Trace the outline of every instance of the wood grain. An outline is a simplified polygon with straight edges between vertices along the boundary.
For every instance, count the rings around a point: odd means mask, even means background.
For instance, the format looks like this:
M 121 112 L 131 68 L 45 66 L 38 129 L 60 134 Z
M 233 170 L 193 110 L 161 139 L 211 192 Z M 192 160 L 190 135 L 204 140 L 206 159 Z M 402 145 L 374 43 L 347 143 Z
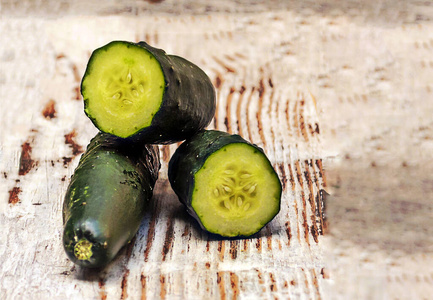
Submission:
M 381 2 L 335 1 L 259 1 L 215 2 L 162 1 L 114 2 L 103 6 L 81 1 L 44 2 L 40 7 L 32 1 L 8 1 L 3 5 L 0 26 L 0 95 L 6 105 L 1 109 L 0 168 L 0 299 L 341 299 L 428 298 L 432 293 L 432 193 L 433 107 L 432 100 L 433 8 L 428 2 L 410 1 Z M 263 148 L 281 179 L 283 187 L 281 210 L 277 217 L 255 236 L 243 239 L 225 240 L 206 234 L 186 212 L 171 189 L 167 179 L 167 163 L 178 145 L 161 146 L 162 167 L 152 202 L 136 237 L 105 270 L 91 271 L 76 267 L 67 259 L 62 247 L 62 204 L 65 191 L 80 155 L 97 131 L 84 114 L 78 86 L 92 50 L 114 39 L 141 40 L 193 61 L 206 71 L 216 88 L 217 108 L 214 120 L 209 127 L 239 134 Z

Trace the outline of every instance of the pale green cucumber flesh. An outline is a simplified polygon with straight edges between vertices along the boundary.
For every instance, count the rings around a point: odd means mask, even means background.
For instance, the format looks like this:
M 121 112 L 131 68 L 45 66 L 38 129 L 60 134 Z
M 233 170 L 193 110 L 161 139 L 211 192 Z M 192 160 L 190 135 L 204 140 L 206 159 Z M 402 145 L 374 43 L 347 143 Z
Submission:
M 128 42 L 113 42 L 94 51 L 90 60 L 83 78 L 81 89 L 85 103 L 85 112 L 101 131 L 121 137 L 128 137 L 149 126 L 161 105 L 165 88 L 165 80 L 161 65 L 151 53 L 142 47 Z
M 203 225 L 209 232 L 225 236 L 248 236 L 257 232 L 277 214 L 280 208 L 281 186 L 277 175 L 264 154 L 253 146 L 245 143 L 236 143 L 226 145 L 209 156 L 203 165 L 196 173 L 194 177 L 194 190 L 192 196 L 191 205 Z

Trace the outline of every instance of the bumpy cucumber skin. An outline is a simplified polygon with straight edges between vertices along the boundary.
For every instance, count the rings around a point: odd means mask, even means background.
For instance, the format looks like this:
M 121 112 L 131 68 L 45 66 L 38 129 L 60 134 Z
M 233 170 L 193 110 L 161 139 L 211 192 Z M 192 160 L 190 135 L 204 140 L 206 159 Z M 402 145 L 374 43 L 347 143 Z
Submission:
M 227 145 L 235 143 L 244 143 L 252 146 L 265 155 L 262 148 L 247 141 L 238 135 L 232 135 L 228 133 L 215 130 L 203 130 L 181 144 L 172 156 L 169 162 L 168 171 L 168 177 L 172 188 L 191 216 L 196 219 L 202 229 L 209 231 L 203 224 L 191 205 L 195 182 L 194 177 L 197 172 L 201 169 L 208 157 L 216 151 Z M 280 196 L 282 190 L 281 183 L 278 179 L 280 190 Z M 278 211 L 281 209 L 278 206 Z M 268 223 L 273 219 L 271 218 Z M 271 163 L 269 163 L 272 168 Z
M 63 218 L 64 226 L 63 243 L 66 254 L 75 263 L 82 266 L 92 268 L 105 266 L 114 258 L 121 248 L 131 240 L 138 230 L 148 202 L 151 198 L 160 167 L 158 147 L 140 144 L 133 144 L 129 142 L 104 133 L 99 133 L 91 141 L 86 151 L 82 156 L 78 166 L 75 170 L 65 196 L 63 208 Z M 91 250 L 93 254 L 89 259 L 78 259 L 74 254 L 74 246 L 83 238 L 93 244 Z
M 151 144 L 169 144 L 187 139 L 199 131 L 203 129 L 210 123 L 214 116 L 216 107 L 216 99 L 214 86 L 206 73 L 193 63 L 181 57 L 173 55 L 167 55 L 164 50 L 153 47 L 144 42 L 134 43 L 119 41 L 114 41 L 99 49 L 107 48 L 114 43 L 121 43 L 132 44 L 143 48 L 150 52 L 160 64 L 165 80 L 165 88 L 162 102 L 160 108 L 153 118 L 150 126 L 144 128 L 127 138 L 137 141 L 144 141 Z M 81 92 L 83 96 L 86 109 L 88 100 L 85 97 L 83 82 L 92 60 L 91 56 L 81 84 Z M 101 130 L 96 120 L 86 111 L 87 115 L 98 129 Z M 98 49 L 93 52 L 92 57 L 94 54 Z

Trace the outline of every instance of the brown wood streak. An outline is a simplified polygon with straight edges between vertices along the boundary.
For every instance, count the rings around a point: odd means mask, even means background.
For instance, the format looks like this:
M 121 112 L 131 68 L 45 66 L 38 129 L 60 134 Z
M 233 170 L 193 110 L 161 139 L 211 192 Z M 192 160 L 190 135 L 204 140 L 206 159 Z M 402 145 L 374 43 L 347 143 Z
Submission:
M 283 153 L 284 153 L 285 145 L 284 138 L 289 132 L 290 125 L 288 123 L 287 131 L 287 132 L 283 129 L 282 128 L 286 128 L 285 126 L 283 127 L 282 125 L 283 123 L 287 123 L 288 119 L 282 121 L 280 115 L 279 111 L 280 99 L 282 98 L 277 98 L 276 105 L 276 109 L 277 115 L 276 113 L 277 119 L 277 127 L 280 145 L 281 149 L 279 150 Z M 281 170 L 283 175 L 286 175 L 286 173 L 283 166 L 281 165 L 282 166 L 280 170 Z M 277 147 L 275 145 L 275 151 L 277 154 L 278 150 Z M 288 109 L 288 102 L 287 100 L 287 105 L 286 109 Z M 285 185 L 287 182 L 287 177 L 284 178 L 286 178 Z M 274 93 L 274 91 L 271 92 Z
M 269 86 L 271 90 L 271 92 L 269 96 L 269 103 L 267 113 L 270 119 L 270 123 L 271 139 L 275 153 L 277 152 L 275 135 L 274 126 L 274 122 L 272 121 L 276 121 L 277 125 L 276 128 L 280 128 L 280 121 L 278 117 L 278 115 L 279 101 L 277 101 L 275 109 L 276 114 L 277 118 L 274 119 L 270 116 L 272 116 L 272 109 L 274 102 L 274 98 L 275 94 L 274 85 L 271 78 L 269 78 L 268 81 Z M 282 136 L 282 134 L 280 137 L 281 145 L 283 145 Z
M 278 164 L 277 165 L 279 172 L 280 170 L 280 175 L 283 192 L 284 191 L 286 190 L 287 180 L 287 176 L 284 168 L 284 164 L 280 163 Z
M 226 114 L 224 122 L 227 129 L 227 132 L 231 134 L 234 132 L 232 132 L 231 123 L 231 106 L 233 95 L 235 91 L 235 87 L 231 87 L 227 98 L 226 109 Z
M 262 292 L 265 292 L 266 290 L 266 288 L 264 286 L 264 282 L 262 274 L 260 271 L 261 270 L 255 269 L 257 273 L 259 284 L 262 288 Z
M 309 235 L 309 228 L 307 220 L 305 195 L 303 189 L 303 181 L 301 171 L 301 167 L 298 159 L 295 164 L 295 168 L 296 170 L 298 183 L 300 184 L 301 188 L 301 195 L 303 208 L 302 213 L 303 221 L 304 233 L 305 241 L 307 242 L 308 246 L 310 246 Z
M 155 227 L 156 223 L 159 213 L 159 206 L 156 204 L 155 203 L 154 211 L 152 214 L 151 220 L 150 221 L 147 235 L 147 239 L 146 248 L 144 252 L 144 258 L 145 262 L 147 262 L 155 235 Z
M 298 120 L 298 113 L 297 115 L 298 109 L 298 101 L 295 101 L 295 104 L 293 110 L 294 115 L 293 117 L 295 130 L 297 131 L 297 136 L 299 137 L 301 136 Z
M 121 286 L 122 293 L 121 294 L 121 299 L 126 299 L 127 297 L 127 287 L 128 277 L 130 273 L 130 271 L 129 269 L 125 267 L 125 271 L 122 279 Z M 135 244 L 136 238 L 135 236 L 130 242 L 127 247 L 126 252 L 126 257 L 125 266 L 126 266 L 132 254 L 132 251 Z
M 323 182 L 323 186 L 326 187 L 327 185 L 326 178 L 325 174 L 323 170 L 322 159 L 317 159 L 315 162 L 317 167 L 319 168 L 319 176 L 322 178 Z
M 256 248 L 259 253 L 263 252 L 262 251 L 262 239 L 260 236 L 258 239 L 257 237 L 256 244 Z
M 236 259 L 237 257 L 238 248 L 239 242 L 238 240 L 230 240 L 230 248 L 229 252 L 231 256 L 232 259 Z
M 319 203 L 319 207 L 321 208 L 321 215 L 323 218 L 323 228 L 322 233 L 325 234 L 327 233 L 328 227 L 328 222 L 326 216 L 326 196 L 327 194 L 325 190 L 321 188 L 317 196 L 318 198 L 317 202 Z
M 212 57 L 214 60 L 216 62 L 225 69 L 226 72 L 231 73 L 236 73 L 235 68 L 231 67 L 226 64 L 221 60 L 217 57 L 216 56 L 212 56 Z
M 243 129 L 241 125 L 241 116 L 242 118 L 241 111 L 241 107 L 243 99 L 244 93 L 246 89 L 244 85 L 242 85 L 239 91 L 239 97 L 236 109 L 236 115 L 237 119 L 236 121 L 239 135 L 243 136 Z
M 173 220 L 174 216 L 170 217 L 169 217 L 167 221 L 167 228 L 164 242 L 162 250 L 162 261 L 166 261 L 166 257 L 171 248 L 173 242 L 174 236 L 174 224 Z
M 296 187 L 293 173 L 291 165 L 292 164 L 288 164 L 289 174 L 290 178 L 289 178 L 290 180 L 292 191 L 295 191 Z
M 288 134 L 290 134 L 291 130 L 289 114 L 289 109 L 290 99 L 287 99 L 286 103 L 285 112 L 287 128 Z
M 283 286 L 285 290 L 288 290 L 288 281 L 286 280 L 284 280 Z
M 271 119 L 270 126 L 270 130 L 272 143 L 274 146 L 274 152 L 276 152 L 275 137 L 274 126 L 272 126 L 273 120 L 271 116 L 272 108 L 274 101 L 274 97 L 275 91 L 273 88 L 273 84 L 271 78 L 269 78 L 268 82 L 270 89 L 271 87 L 271 92 L 269 98 L 269 104 L 267 113 L 270 119 Z M 277 116 L 278 108 L 278 102 L 277 100 L 275 110 Z M 279 120 L 280 119 L 276 118 L 277 125 L 279 125 Z M 279 128 L 279 126 L 276 127 Z
M 143 274 L 142 273 L 140 278 L 142 289 L 141 296 L 141 300 L 146 300 L 146 285 L 147 277 Z
M 286 171 L 283 163 L 277 164 L 280 174 L 282 180 L 282 184 L 283 192 L 285 192 L 287 188 L 287 184 L 288 180 Z M 290 247 L 291 243 L 291 239 L 292 235 L 290 222 L 288 216 L 285 224 L 287 239 L 287 246 Z M 290 164 L 288 164 L 291 186 L 293 191 L 295 191 L 295 185 L 292 173 Z M 279 132 L 280 136 L 281 147 L 281 151 L 284 151 L 284 138 L 285 132 Z M 290 126 L 288 120 L 288 112 L 289 100 L 288 99 L 286 103 L 287 128 L 289 132 Z M 280 118 L 280 114 L 277 113 L 278 123 L 278 129 L 282 128 L 281 123 L 283 122 Z M 279 102 L 277 99 L 276 107 L 276 111 L 279 112 Z M 299 226 L 297 226 L 298 230 L 298 240 L 300 239 Z M 278 241 L 280 250 L 282 248 L 280 239 Z M 298 218 L 297 207 L 295 207 L 297 220 Z M 271 101 L 272 102 L 274 90 L 272 90 Z M 270 85 L 273 89 L 273 85 L 270 78 Z M 275 153 L 277 150 L 275 146 Z
M 160 277 L 160 282 L 161 286 L 160 293 L 160 299 L 165 299 L 167 291 L 166 292 L 166 287 L 165 282 L 166 284 L 166 278 L 165 276 L 161 274 Z
M 221 91 L 221 87 L 224 81 L 221 74 L 218 71 L 214 70 L 216 74 L 214 84 L 216 91 L 216 97 L 217 101 L 216 102 L 216 108 L 214 116 L 214 128 L 217 129 L 218 129 L 219 110 L 219 106 L 220 100 L 219 102 Z
M 209 278 L 208 276 L 205 276 L 205 280 L 204 285 L 205 288 L 207 293 L 211 292 L 210 291 Z M 210 263 L 206 263 L 206 265 L 205 265 L 208 270 L 210 267 Z M 199 287 L 199 284 L 198 285 Z
M 242 59 L 246 59 L 248 57 L 243 53 L 239 52 L 235 52 L 234 55 Z
M 311 163 L 307 160 L 305 160 L 304 163 L 305 167 L 304 176 L 309 190 L 308 199 L 312 211 L 312 215 L 311 217 L 312 221 L 312 225 L 311 232 L 315 242 L 318 243 L 318 239 L 319 231 L 317 227 L 317 219 L 321 220 L 318 210 L 316 207 L 314 196 L 313 183 L 309 169 Z
M 307 275 L 304 269 L 302 267 L 302 272 L 304 276 L 304 281 L 306 289 L 306 294 L 309 295 L 310 293 L 309 285 Z
M 246 109 L 246 122 L 247 130 L 249 138 L 248 138 L 251 142 L 252 140 L 252 135 L 250 123 L 249 118 L 249 113 L 251 100 L 254 94 L 255 88 L 254 86 L 253 86 L 247 102 L 248 102 Z
M 308 135 L 308 131 L 307 133 L 304 117 L 304 110 L 305 100 L 302 96 L 302 100 L 300 101 L 299 118 L 299 124 L 301 133 L 307 143 L 309 140 Z
M 264 129 L 262 121 L 263 102 L 264 98 L 265 88 L 263 81 L 263 77 L 262 79 L 260 79 L 258 91 L 259 95 L 258 106 L 258 110 L 256 114 L 257 123 L 260 137 L 262 141 L 264 146 L 266 147 L 266 141 L 264 133 Z
M 74 79 L 74 80 L 76 83 L 80 83 L 81 81 L 81 77 L 80 75 L 77 67 L 76 64 L 72 63 L 71 64 L 71 68 L 73 73 Z
M 319 191 L 314 198 L 315 198 L 315 201 L 317 212 L 316 216 L 320 219 L 319 222 L 319 226 L 318 231 L 319 229 L 319 234 L 323 235 L 324 233 L 323 229 L 324 227 L 324 220 L 321 197 L 319 193 L 322 188 L 319 182 L 316 172 L 315 164 L 311 163 L 313 162 L 311 160 L 310 165 L 310 166 L 313 170 L 314 177 L 314 181 L 316 186 Z
M 182 233 L 182 237 L 184 237 L 188 236 L 190 230 L 190 226 L 189 223 L 186 223 L 184 228 L 184 232 Z
M 75 95 L 74 98 L 74 100 L 78 100 L 77 101 L 81 100 L 81 97 L 80 86 L 75 86 L 73 90 Z
M 294 204 L 294 209 L 296 214 L 297 226 L 297 237 L 298 241 L 301 241 L 300 238 L 299 218 L 297 202 L 295 199 Z M 292 187 L 292 191 L 295 191 L 296 187 L 293 173 L 292 169 L 291 164 L 287 164 L 289 172 L 291 185 Z
M 286 228 L 287 240 L 288 247 L 290 247 L 291 235 L 292 237 L 291 233 L 291 230 L 290 223 L 288 220 L 285 224 Z
M 314 165 L 312 158 L 309 162 L 309 166 L 312 168 L 312 172 L 314 179 L 313 178 L 314 182 L 314 183 L 319 191 L 321 188 L 321 184 L 320 186 L 319 180 L 318 178 L 316 169 L 315 164 Z
M 228 54 L 225 54 L 224 57 L 228 60 L 233 61 L 237 60 L 236 59 Z
M 130 271 L 127 268 L 122 279 L 121 286 L 121 295 L 120 299 L 126 299 L 127 297 L 127 279 L 129 275 Z
M 107 294 L 105 288 L 105 282 L 104 278 L 100 278 L 99 282 L 98 283 L 100 291 L 99 290 L 99 295 L 101 300 L 106 300 L 107 298 Z
M 313 269 L 310 271 L 312 272 L 313 284 L 315 289 L 316 295 L 316 299 L 319 299 L 320 300 L 321 298 L 319 287 L 319 284 L 318 283 L 316 271 Z
M 248 249 L 248 246 L 251 241 L 251 239 L 244 239 L 243 242 L 243 250 L 245 253 Z
M 299 242 L 301 242 L 300 233 L 299 217 L 298 208 L 297 201 L 294 201 L 294 208 L 296 213 L 297 225 L 297 238 Z
M 239 279 L 238 277 L 234 272 L 230 272 L 230 278 L 231 288 L 233 292 L 233 294 L 232 299 L 234 300 L 238 299 L 239 295 Z
M 304 210 L 302 212 L 303 222 L 304 232 L 304 236 L 306 241 L 308 245 L 309 246 L 310 246 L 309 235 L 309 228 L 307 220 L 305 204 L 305 197 L 302 191 L 302 200 L 304 208 Z
M 223 279 L 224 272 L 222 271 L 218 272 L 217 273 L 217 282 L 220 294 L 220 299 L 222 300 L 226 299 L 225 285 L 224 278 Z
M 220 260 L 223 261 L 224 259 L 225 245 L 225 241 L 223 240 L 219 240 L 218 243 L 218 251 Z
M 319 234 L 323 235 L 325 232 L 325 226 L 324 222 L 325 222 L 323 214 L 322 203 L 320 195 L 320 191 L 316 193 L 315 200 L 318 210 L 318 215 L 320 219 L 320 221 Z
M 222 84 L 224 81 L 221 74 L 218 71 L 214 70 L 217 75 L 215 79 L 214 84 L 215 88 L 218 90 L 220 89 Z
M 266 231 L 267 249 L 268 251 L 272 251 L 272 234 L 269 224 L 266 227 Z
M 271 292 L 276 292 L 277 290 L 276 280 L 275 279 L 273 273 L 269 273 L 269 275 L 271 282 L 270 288 Z

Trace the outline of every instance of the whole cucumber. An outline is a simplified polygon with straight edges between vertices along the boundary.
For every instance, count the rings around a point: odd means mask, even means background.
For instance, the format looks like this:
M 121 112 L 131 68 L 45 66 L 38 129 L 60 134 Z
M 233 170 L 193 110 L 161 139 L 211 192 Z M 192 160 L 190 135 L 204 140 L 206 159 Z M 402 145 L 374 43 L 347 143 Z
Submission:
M 73 262 L 84 267 L 102 267 L 110 262 L 124 245 L 131 241 L 138 230 L 145 211 L 147 202 L 151 199 L 155 183 L 157 179 L 160 166 L 158 148 L 154 146 L 132 143 L 105 133 L 98 133 L 91 141 L 73 174 L 64 199 L 63 212 L 64 229 L 63 242 L 66 253 Z

